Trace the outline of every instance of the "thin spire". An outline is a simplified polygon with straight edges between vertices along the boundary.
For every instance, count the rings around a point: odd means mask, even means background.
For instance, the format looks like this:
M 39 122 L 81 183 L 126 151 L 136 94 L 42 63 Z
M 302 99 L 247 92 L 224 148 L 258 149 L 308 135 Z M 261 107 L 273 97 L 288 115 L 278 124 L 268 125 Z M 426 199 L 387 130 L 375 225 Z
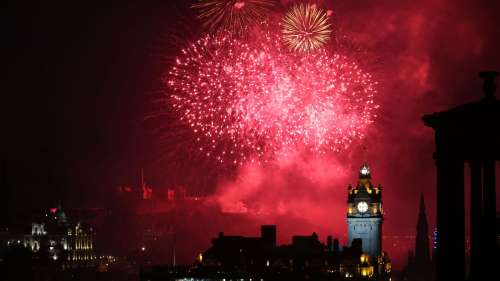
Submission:
M 422 214 L 422 213 L 425 214 L 425 205 L 423 193 L 422 191 L 420 195 L 420 200 L 419 213 Z
M 363 148 L 363 162 L 367 163 L 366 162 L 367 158 L 367 149 L 366 145 L 363 145 L 362 150 Z
M 141 187 L 143 190 L 144 186 L 144 170 L 141 166 Z
M 428 231 L 428 226 L 425 209 L 425 205 L 423 193 L 421 193 L 420 198 L 420 202 L 418 218 L 417 225 L 417 231 L 415 249 L 415 261 L 421 266 L 427 266 L 430 262 L 429 242 Z

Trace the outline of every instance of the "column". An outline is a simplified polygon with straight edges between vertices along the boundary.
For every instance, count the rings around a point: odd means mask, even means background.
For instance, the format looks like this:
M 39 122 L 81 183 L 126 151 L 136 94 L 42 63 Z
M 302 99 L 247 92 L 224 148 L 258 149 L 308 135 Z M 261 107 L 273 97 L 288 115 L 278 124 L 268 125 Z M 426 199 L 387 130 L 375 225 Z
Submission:
M 439 240 L 436 255 L 436 278 L 438 281 L 451 280 L 458 281 L 465 280 L 465 247 L 464 184 L 464 176 L 463 161 L 456 159 L 448 159 L 440 157 L 437 161 L 437 223 Z
M 488 276 L 494 276 L 498 266 L 497 262 L 498 258 L 495 252 L 496 246 L 496 206 L 495 165 L 495 161 L 491 159 L 484 162 L 484 170 L 483 174 L 484 180 L 483 200 L 484 208 L 484 214 L 483 218 L 484 226 L 484 234 L 483 238 L 485 250 L 488 252 L 484 255 L 485 266 L 487 266 L 485 273 Z
M 483 234 L 482 223 L 481 223 L 483 211 L 482 204 L 482 182 L 481 165 L 480 161 L 470 161 L 470 183 L 471 187 L 470 194 L 470 228 L 471 250 L 470 273 L 469 280 L 481 280 L 481 278 L 484 266 L 482 250 L 483 246 L 482 245 Z

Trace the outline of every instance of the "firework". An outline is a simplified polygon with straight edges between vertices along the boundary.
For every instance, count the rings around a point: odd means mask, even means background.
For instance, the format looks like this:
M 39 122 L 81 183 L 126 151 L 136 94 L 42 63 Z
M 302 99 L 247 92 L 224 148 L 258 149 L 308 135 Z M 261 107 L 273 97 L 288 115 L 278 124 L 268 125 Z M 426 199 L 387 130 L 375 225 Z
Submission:
M 213 157 L 220 162 L 240 164 L 249 161 L 267 161 L 280 155 L 303 149 L 319 153 L 335 152 L 346 148 L 354 139 L 361 138 L 375 116 L 374 96 L 376 92 L 375 83 L 369 74 L 361 70 L 356 63 L 343 56 L 330 54 L 323 50 L 303 56 L 282 50 L 278 34 L 269 31 L 255 40 L 243 41 L 234 39 L 229 33 L 218 35 L 208 35 L 184 49 L 165 79 L 170 97 L 170 102 L 180 121 L 184 122 L 192 131 L 198 144 L 198 150 L 208 157 Z
M 289 10 L 281 22 L 282 34 L 283 41 L 291 50 L 309 53 L 325 44 L 329 39 L 331 31 L 331 26 L 328 21 L 328 14 L 323 10 L 318 8 L 313 4 L 296 4 Z
M 199 0 L 192 7 L 198 10 L 198 18 L 203 21 L 203 25 L 213 31 L 224 29 L 230 30 L 234 33 L 238 33 L 245 28 L 252 22 L 264 18 L 265 13 L 269 11 L 275 4 L 275 0 Z

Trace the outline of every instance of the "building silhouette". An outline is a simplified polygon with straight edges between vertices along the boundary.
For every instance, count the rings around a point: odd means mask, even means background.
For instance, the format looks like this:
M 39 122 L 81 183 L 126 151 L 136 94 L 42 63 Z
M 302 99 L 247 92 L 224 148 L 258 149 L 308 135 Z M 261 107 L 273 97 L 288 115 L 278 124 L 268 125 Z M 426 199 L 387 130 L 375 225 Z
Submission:
M 429 248 L 429 235 L 427 219 L 425 209 L 425 204 L 423 194 L 421 194 L 419 207 L 419 211 L 417 227 L 417 231 L 415 247 L 415 263 L 423 268 L 427 268 L 430 266 L 431 262 Z
M 383 252 L 381 242 L 382 230 L 381 226 L 383 214 L 381 196 L 381 186 L 373 187 L 370 181 L 371 176 L 368 164 L 363 164 L 360 169 L 358 183 L 356 188 L 349 187 L 348 192 L 347 220 L 350 229 L 348 245 L 341 248 L 338 239 L 328 236 L 325 243 L 321 242 L 316 232 L 305 236 L 292 236 L 292 244 L 276 245 L 276 225 L 261 225 L 261 235 L 257 237 L 231 236 L 226 235 L 221 231 L 217 237 L 212 239 L 211 247 L 198 255 L 194 265 L 187 267 L 159 267 L 146 269 L 141 272 L 141 280 L 172 280 L 185 278 L 223 280 L 338 280 L 342 279 L 389 280 L 391 275 L 391 263 L 387 253 Z
M 470 174 L 470 251 L 470 280 L 484 280 L 497 275 L 496 268 L 499 256 L 496 241 L 495 225 L 496 208 L 495 164 L 500 158 L 500 102 L 495 96 L 497 72 L 481 72 L 480 77 L 484 79 L 483 89 L 484 97 L 479 101 L 466 104 L 445 111 L 423 116 L 424 124 L 434 129 L 436 148 L 434 155 L 437 171 L 437 232 L 439 237 L 436 250 L 436 280 L 466 280 L 465 259 L 465 230 L 464 187 L 464 163 L 467 163 Z
M 428 226 L 423 195 L 421 193 L 420 199 L 419 210 L 416 229 L 415 247 L 414 250 L 409 249 L 408 256 L 408 263 L 402 273 L 402 279 L 410 281 L 423 281 L 432 280 L 433 274 L 433 266 L 431 261 Z

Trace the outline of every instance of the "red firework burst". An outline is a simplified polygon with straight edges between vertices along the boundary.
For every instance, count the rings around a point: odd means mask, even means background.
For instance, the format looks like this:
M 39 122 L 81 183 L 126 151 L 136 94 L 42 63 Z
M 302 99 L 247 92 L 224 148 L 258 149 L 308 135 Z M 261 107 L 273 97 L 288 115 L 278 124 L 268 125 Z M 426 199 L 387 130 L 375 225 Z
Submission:
M 361 70 L 356 63 L 343 56 L 330 54 L 323 50 L 304 56 L 290 54 L 280 47 L 279 36 L 271 31 L 250 42 L 238 40 L 228 34 L 215 36 L 208 35 L 183 50 L 165 80 L 169 90 L 171 105 L 178 114 L 181 121 L 185 122 L 196 136 L 201 151 L 208 156 L 214 157 L 220 162 L 243 163 L 247 161 L 266 161 L 280 155 L 303 149 L 319 153 L 335 152 L 344 149 L 355 139 L 363 137 L 365 130 L 375 117 L 374 95 L 376 94 L 375 83 L 369 74 Z
M 198 17 L 203 21 L 203 25 L 213 31 L 221 29 L 228 29 L 234 33 L 238 33 L 252 22 L 264 18 L 265 13 L 269 11 L 275 4 L 275 0 L 199 0 L 192 7 L 198 10 L 199 14 Z
M 296 4 L 289 10 L 281 22 L 283 42 L 293 51 L 310 52 L 324 45 L 329 39 L 332 31 L 331 26 L 328 21 L 328 13 L 322 9 L 318 8 L 315 4 Z

